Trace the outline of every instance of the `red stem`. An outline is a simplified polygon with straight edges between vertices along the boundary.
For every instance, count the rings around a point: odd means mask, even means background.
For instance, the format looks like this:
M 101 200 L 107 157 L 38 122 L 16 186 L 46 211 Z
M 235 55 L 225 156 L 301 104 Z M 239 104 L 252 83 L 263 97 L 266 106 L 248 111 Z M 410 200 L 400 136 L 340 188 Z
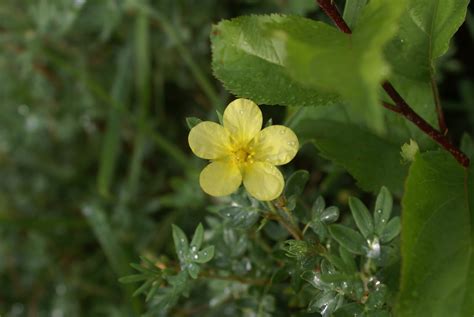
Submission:
M 382 84 L 382 86 L 386 92 L 394 102 L 396 106 L 386 103 L 381 104 L 386 108 L 400 114 L 413 123 L 441 146 L 451 153 L 456 160 L 464 167 L 468 167 L 470 163 L 469 158 L 462 152 L 452 144 L 446 136 L 437 130 L 425 120 L 416 113 L 406 102 L 391 84 L 387 81 Z M 342 17 L 337 8 L 332 2 L 332 0 L 317 0 L 317 2 L 321 8 L 333 21 L 341 31 L 348 34 L 352 34 L 350 29 Z M 441 129 L 445 129 L 442 124 Z

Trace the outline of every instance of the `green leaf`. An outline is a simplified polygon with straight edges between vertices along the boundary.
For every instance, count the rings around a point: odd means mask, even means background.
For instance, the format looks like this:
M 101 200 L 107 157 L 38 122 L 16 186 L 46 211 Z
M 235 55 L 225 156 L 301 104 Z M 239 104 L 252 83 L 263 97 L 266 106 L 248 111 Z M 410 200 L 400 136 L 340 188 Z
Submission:
M 406 184 L 406 192 L 402 201 L 403 211 L 403 233 L 401 241 L 402 259 L 402 267 L 400 289 L 398 300 L 398 315 L 406 317 L 415 316 L 472 316 L 474 311 L 474 255 L 472 251 L 474 247 L 474 187 L 474 172 L 472 168 L 466 170 L 446 152 L 436 151 L 418 155 L 410 169 Z
M 119 281 L 121 283 L 133 283 L 143 281 L 148 279 L 150 277 L 145 274 L 132 274 L 134 275 L 130 275 L 120 278 Z
M 340 224 L 335 224 L 330 226 L 329 227 L 329 231 L 331 235 L 341 246 L 345 248 L 349 251 L 355 254 L 364 254 L 364 247 L 366 246 L 366 242 L 360 233 L 350 228 Z
M 233 227 L 244 229 L 250 228 L 252 226 L 257 222 L 260 216 L 258 209 L 251 207 L 232 206 L 234 207 L 228 207 L 220 210 L 220 212 L 225 218 L 229 220 L 229 224 Z
M 389 221 L 383 231 L 380 237 L 381 241 L 381 242 L 386 243 L 390 242 L 392 240 L 397 236 L 398 236 L 401 230 L 401 224 L 400 217 L 395 217 Z
M 291 174 L 286 183 L 285 193 L 286 197 L 299 196 L 303 193 L 304 189 L 305 186 L 309 178 L 309 174 L 308 171 L 304 170 L 298 170 Z
M 392 196 L 390 192 L 386 187 L 382 187 L 377 197 L 375 205 L 374 214 L 374 222 L 375 232 L 379 237 L 384 230 L 385 226 L 386 226 L 391 214 L 393 205 L 393 200 Z
M 368 0 L 346 0 L 343 14 L 343 18 L 346 22 L 351 28 L 356 24 L 357 20 L 359 17 L 362 10 L 366 4 Z
M 186 123 L 189 129 L 191 129 L 202 121 L 201 119 L 194 117 L 187 117 L 186 119 Z
M 188 240 L 185 234 L 178 226 L 174 225 L 172 225 L 172 234 L 176 252 L 181 262 L 184 262 L 189 251 L 189 247 Z
M 198 264 L 190 262 L 186 267 L 187 271 L 192 279 L 197 279 L 200 271 L 200 267 Z
M 384 45 L 390 40 L 395 33 L 399 16 L 402 12 L 404 5 L 404 0 L 395 1 L 372 0 L 363 10 L 352 34 L 345 34 L 336 29 L 325 24 L 303 19 L 294 20 L 292 25 L 282 25 L 280 32 L 276 34 L 286 48 L 286 55 L 285 64 L 293 78 L 305 85 L 324 91 L 332 91 L 338 94 L 352 106 L 351 116 L 359 122 L 364 122 L 369 126 L 379 132 L 384 132 L 383 109 L 380 105 L 379 96 L 380 82 L 388 76 L 388 64 L 384 61 L 383 54 Z
M 341 165 L 358 181 L 358 185 L 364 190 L 373 192 L 377 192 L 381 186 L 385 186 L 392 192 L 400 196 L 403 191 L 403 184 L 407 173 L 408 167 L 400 163 L 400 146 L 390 142 L 366 130 L 351 124 L 331 121 L 317 120 L 304 120 L 294 129 L 301 141 L 311 140 L 319 150 L 322 156 Z
M 200 223 L 197 227 L 195 231 L 190 245 L 191 249 L 194 249 L 199 250 L 202 244 L 204 236 L 204 229 L 202 224 Z
M 354 197 L 349 197 L 349 203 L 350 209 L 357 226 L 362 234 L 367 239 L 373 235 L 374 231 L 374 227 L 372 218 L 367 208 L 358 198 Z
M 259 104 L 264 104 L 294 106 L 313 106 L 335 104 L 340 100 L 334 93 L 319 91 L 293 80 L 288 73 L 284 60 L 285 49 L 281 45 L 281 41 L 275 41 L 274 31 L 288 28 L 302 20 L 312 24 L 316 22 L 293 16 L 273 15 L 262 16 L 244 16 L 229 20 L 225 20 L 214 26 L 211 33 L 212 53 L 212 67 L 215 75 L 229 91 L 238 96 L 250 98 Z
M 400 27 L 398 33 L 386 50 L 388 58 L 396 72 L 405 76 L 420 80 L 429 81 L 432 76 L 433 69 L 436 59 L 446 53 L 451 38 L 464 21 L 469 0 L 408 0 L 404 11 L 400 19 Z
M 210 261 L 214 256 L 215 251 L 215 247 L 213 246 L 209 246 L 200 251 L 195 255 L 193 256 L 192 261 L 196 262 L 197 263 L 206 263 Z
M 319 219 L 322 222 L 326 224 L 329 224 L 334 222 L 338 219 L 340 214 L 339 209 L 339 208 L 335 206 L 331 206 L 327 208 L 320 214 Z

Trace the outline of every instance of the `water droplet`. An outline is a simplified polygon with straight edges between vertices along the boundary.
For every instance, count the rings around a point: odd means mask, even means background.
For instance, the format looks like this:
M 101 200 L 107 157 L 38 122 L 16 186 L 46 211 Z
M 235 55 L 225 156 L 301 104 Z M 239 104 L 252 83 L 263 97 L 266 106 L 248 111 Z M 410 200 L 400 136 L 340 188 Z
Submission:
M 296 145 L 296 142 L 292 141 L 287 143 L 289 144 L 287 145 L 294 146 Z
M 203 251 L 203 256 L 206 256 L 204 257 L 208 256 L 208 252 L 206 250 L 204 253 Z
M 194 255 L 193 258 L 196 260 L 199 258 L 198 255 Z
M 185 243 L 185 239 L 183 238 L 181 239 L 180 240 L 181 243 Z
M 367 253 L 367 257 L 372 258 L 376 258 L 380 256 L 380 248 L 381 250 L 379 239 L 376 237 L 375 236 L 373 240 L 367 240 L 367 241 L 369 248 L 368 252 Z
M 379 214 L 383 213 L 382 212 L 381 208 L 380 210 L 379 208 L 376 212 Z
M 281 129 L 280 132 L 281 136 L 282 135 L 286 133 L 286 129 Z
M 244 110 L 239 110 L 239 114 L 243 115 L 244 114 Z
M 197 247 L 195 246 L 194 245 L 191 249 L 192 252 L 196 252 L 197 251 Z
M 381 222 L 384 223 L 386 222 L 386 219 L 381 219 Z

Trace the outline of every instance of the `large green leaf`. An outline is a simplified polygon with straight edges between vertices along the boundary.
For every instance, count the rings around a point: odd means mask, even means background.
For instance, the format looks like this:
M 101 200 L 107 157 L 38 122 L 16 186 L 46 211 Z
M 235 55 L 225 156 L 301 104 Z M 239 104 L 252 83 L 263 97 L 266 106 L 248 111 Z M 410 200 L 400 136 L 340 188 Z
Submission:
M 307 141 L 313 142 L 323 156 L 341 165 L 357 180 L 360 187 L 365 190 L 373 192 L 378 192 L 382 186 L 388 187 L 390 191 L 397 195 L 401 195 L 403 188 L 403 183 L 407 173 L 408 167 L 401 163 L 400 150 L 400 145 L 388 141 L 367 130 L 352 124 L 326 120 L 303 120 L 295 127 L 295 131 L 302 142 Z
M 380 132 L 384 130 L 383 111 L 380 105 L 379 96 L 380 83 L 388 74 L 389 68 L 383 57 L 383 47 L 396 32 L 398 18 L 404 8 L 404 1 L 394 1 L 372 0 L 364 9 L 351 35 L 343 33 L 325 24 L 299 19 L 290 26 L 281 27 L 281 32 L 275 35 L 281 38 L 287 50 L 285 64 L 293 77 L 298 81 L 311 87 L 325 91 L 333 91 L 339 94 L 354 107 L 350 114 L 357 120 L 363 122 Z
M 274 37 L 276 30 L 296 27 L 302 23 L 310 25 L 317 24 L 313 21 L 295 16 L 274 15 L 244 16 L 229 20 L 225 20 L 214 26 L 211 34 L 212 50 L 212 65 L 214 74 L 224 85 L 229 91 L 236 95 L 249 98 L 258 103 L 271 104 L 277 104 L 289 106 L 311 106 L 332 104 L 339 99 L 335 94 L 314 89 L 297 82 L 290 77 L 284 64 L 285 54 L 285 49 L 280 41 Z
M 432 74 L 432 68 L 436 59 L 443 55 L 448 49 L 450 39 L 464 21 L 469 0 L 408 0 L 404 11 L 400 20 L 400 27 L 397 35 L 387 48 L 387 57 L 392 64 L 395 71 L 400 74 L 413 78 L 426 80 L 430 78 Z
M 428 316 L 432 317 L 443 316 L 474 316 L 474 210 L 474 172 L 472 168 L 465 170 L 448 153 L 436 151 L 417 156 L 409 171 L 403 200 L 402 235 L 402 267 L 400 291 L 398 302 L 398 315 L 406 317 L 415 316 L 419 317 Z

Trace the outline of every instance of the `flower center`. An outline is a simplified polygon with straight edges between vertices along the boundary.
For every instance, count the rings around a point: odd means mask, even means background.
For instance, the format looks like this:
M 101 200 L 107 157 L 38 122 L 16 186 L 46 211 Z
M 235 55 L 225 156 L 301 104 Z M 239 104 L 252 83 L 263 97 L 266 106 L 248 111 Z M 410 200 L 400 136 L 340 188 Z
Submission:
M 255 153 L 251 147 L 243 147 L 245 148 L 240 148 L 237 150 L 233 152 L 233 156 L 234 160 L 238 165 L 243 166 L 248 164 L 252 164 L 254 161 L 253 156 L 254 158 Z

